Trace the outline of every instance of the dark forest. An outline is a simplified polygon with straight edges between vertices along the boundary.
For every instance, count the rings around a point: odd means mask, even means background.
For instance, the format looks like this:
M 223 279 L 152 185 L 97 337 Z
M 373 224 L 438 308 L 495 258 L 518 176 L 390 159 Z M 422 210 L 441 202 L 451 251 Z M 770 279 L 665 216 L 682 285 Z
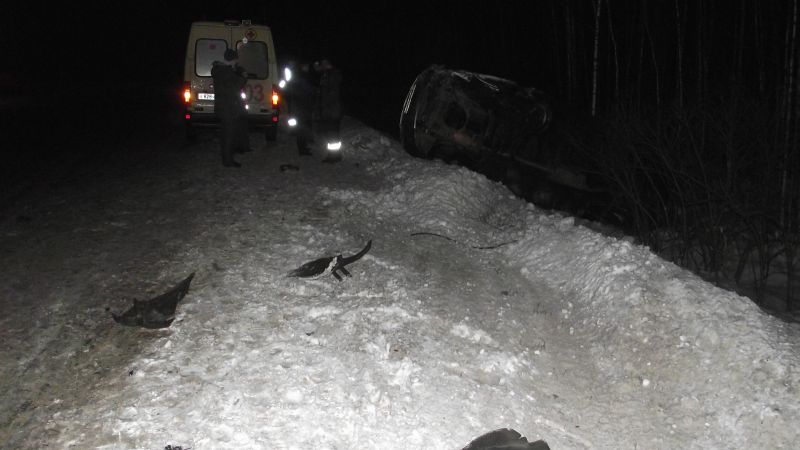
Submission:
M 564 104 L 574 107 L 575 142 L 620 196 L 630 217 L 630 229 L 655 251 L 716 281 L 727 278 L 740 286 L 747 280 L 745 290 L 759 302 L 775 292 L 768 292 L 769 286 L 785 276 L 785 308 L 796 309 L 800 306 L 795 291 L 800 211 L 800 161 L 798 153 L 798 82 L 797 1 L 765 2 L 742 0 L 734 2 L 704 1 L 621 2 L 599 0 L 591 2 L 553 4 L 550 11 L 554 26 L 552 64 L 559 69 L 551 87 Z
M 716 282 L 735 287 L 762 303 L 769 297 L 783 297 L 783 304 L 769 306 L 797 310 L 797 251 L 800 240 L 800 181 L 798 75 L 798 0 L 768 2 L 699 0 L 649 1 L 589 0 L 564 2 L 535 2 L 526 14 L 503 5 L 476 13 L 474 9 L 435 7 L 421 29 L 438 30 L 428 35 L 430 46 L 417 41 L 415 68 L 436 62 L 506 77 L 547 90 L 560 114 L 550 145 L 592 164 L 616 195 L 615 204 L 624 211 L 624 227 L 659 254 Z M 435 17 L 445 17 L 454 29 L 438 28 Z M 408 55 L 397 59 L 402 66 L 408 63 Z M 401 45 L 395 52 L 401 55 L 409 50 Z M 471 30 L 472 39 L 463 39 L 465 30 Z

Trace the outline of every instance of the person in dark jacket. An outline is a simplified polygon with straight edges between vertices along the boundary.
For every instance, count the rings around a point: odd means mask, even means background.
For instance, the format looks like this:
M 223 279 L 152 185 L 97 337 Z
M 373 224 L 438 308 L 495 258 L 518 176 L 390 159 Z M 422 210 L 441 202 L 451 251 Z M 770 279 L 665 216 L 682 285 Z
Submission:
M 311 155 L 309 143 L 313 141 L 313 129 L 312 125 L 313 117 L 313 111 L 316 93 L 316 87 L 309 63 L 302 63 L 298 65 L 298 72 L 292 81 L 290 86 L 291 96 L 291 113 L 297 121 L 297 128 L 296 132 L 298 150 L 301 155 Z
M 340 96 L 342 77 L 341 71 L 334 66 L 329 59 L 323 59 L 320 63 L 321 75 L 319 83 L 319 130 L 326 144 L 327 155 L 324 161 L 329 162 L 337 162 L 342 160 L 341 147 L 340 126 L 343 113 Z
M 232 49 L 226 49 L 224 56 L 224 62 L 216 61 L 212 64 L 211 74 L 214 82 L 214 104 L 215 112 L 221 123 L 221 132 L 220 137 L 222 162 L 225 167 L 238 167 L 242 165 L 233 159 L 233 152 L 238 149 L 245 151 L 249 149 L 249 145 L 246 125 L 247 115 L 244 103 L 241 94 L 247 80 L 245 71 L 238 64 L 238 53 Z

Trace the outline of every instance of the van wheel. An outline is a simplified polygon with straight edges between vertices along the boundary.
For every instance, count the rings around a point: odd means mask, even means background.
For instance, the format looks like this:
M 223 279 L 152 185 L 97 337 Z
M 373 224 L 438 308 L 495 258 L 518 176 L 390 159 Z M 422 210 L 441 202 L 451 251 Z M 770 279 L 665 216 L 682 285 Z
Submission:
M 267 141 L 276 141 L 277 139 L 277 126 L 269 126 L 268 128 L 267 126 L 265 133 L 265 137 Z

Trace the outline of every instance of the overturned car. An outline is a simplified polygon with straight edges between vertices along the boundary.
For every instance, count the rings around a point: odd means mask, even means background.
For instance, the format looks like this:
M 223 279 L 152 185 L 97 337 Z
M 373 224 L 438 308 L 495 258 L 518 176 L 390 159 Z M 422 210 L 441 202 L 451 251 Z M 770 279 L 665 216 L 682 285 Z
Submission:
M 456 160 L 479 169 L 503 167 L 510 172 L 504 177 L 533 179 L 583 191 L 596 191 L 597 187 L 589 179 L 585 170 L 580 168 L 581 158 L 557 145 L 546 145 L 544 139 L 553 122 L 553 110 L 543 91 L 530 87 L 523 87 L 512 81 L 494 76 L 459 70 L 452 70 L 436 65 L 423 70 L 411 85 L 402 108 L 399 123 L 401 141 L 407 152 L 417 157 Z
M 456 156 L 461 159 L 476 161 L 498 154 L 524 156 L 525 151 L 548 127 L 552 118 L 551 109 L 542 92 L 534 88 L 521 87 L 512 81 L 493 76 L 458 70 L 452 70 L 439 66 L 432 66 L 419 74 L 410 89 L 404 103 L 400 119 L 400 134 L 405 150 L 416 156 Z

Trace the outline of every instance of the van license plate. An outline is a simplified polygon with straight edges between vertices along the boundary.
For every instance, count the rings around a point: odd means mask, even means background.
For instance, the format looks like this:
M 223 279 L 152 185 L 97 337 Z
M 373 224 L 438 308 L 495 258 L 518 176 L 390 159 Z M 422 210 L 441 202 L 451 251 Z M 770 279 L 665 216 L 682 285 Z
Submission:
M 201 100 L 214 100 L 214 94 L 212 93 L 199 93 L 197 97 Z

